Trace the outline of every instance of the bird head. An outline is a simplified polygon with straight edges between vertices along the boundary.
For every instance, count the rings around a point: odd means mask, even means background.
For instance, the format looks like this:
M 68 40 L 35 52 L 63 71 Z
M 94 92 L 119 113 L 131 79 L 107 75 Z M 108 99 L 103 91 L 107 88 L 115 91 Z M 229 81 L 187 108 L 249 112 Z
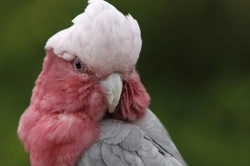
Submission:
M 138 74 L 135 68 L 141 49 L 142 43 L 140 29 L 137 22 L 131 15 L 125 16 L 114 7 L 108 3 L 102 0 L 90 0 L 88 6 L 83 13 L 77 16 L 73 21 L 73 25 L 70 27 L 57 33 L 48 40 L 45 47 L 46 53 L 44 60 L 42 71 L 36 81 L 31 100 L 30 105 L 20 119 L 18 130 L 18 135 L 25 146 L 26 150 L 30 152 L 30 158 L 32 165 L 64 165 L 61 163 L 66 163 L 66 165 L 73 165 L 81 153 L 93 143 L 98 137 L 100 131 L 97 122 L 103 118 L 107 113 L 111 118 L 133 121 L 144 115 L 149 104 L 150 98 L 141 82 Z
M 57 87 L 62 87 L 60 96 L 65 96 L 65 100 L 70 102 L 65 102 L 60 98 L 55 97 L 62 102 L 67 107 L 75 108 L 77 105 L 81 105 L 87 103 L 91 105 L 96 103 L 97 98 L 91 102 L 87 102 L 78 97 L 79 104 L 74 104 L 77 100 L 74 98 L 69 98 L 70 94 L 65 94 L 65 89 L 69 89 L 71 93 L 79 92 L 79 96 L 86 95 L 86 90 L 94 91 L 100 85 L 99 92 L 103 92 L 108 103 L 108 109 L 112 116 L 119 119 L 134 120 L 143 115 L 149 104 L 149 97 L 140 81 L 138 74 L 135 69 L 136 64 L 140 53 L 142 44 L 140 28 L 136 20 L 130 15 L 125 16 L 114 7 L 106 2 L 101 0 L 91 0 L 89 5 L 82 14 L 78 15 L 73 21 L 73 25 L 70 27 L 57 33 L 49 39 L 45 47 L 48 54 L 54 54 L 62 59 L 55 58 L 54 62 L 49 65 L 56 65 L 57 61 L 65 61 L 61 68 L 69 68 L 63 75 L 60 70 L 52 69 L 51 73 L 60 73 L 62 75 L 56 78 L 59 80 L 63 77 L 68 77 L 62 81 L 54 82 L 53 85 Z M 71 86 L 66 84 L 74 81 L 78 86 L 72 86 L 77 89 L 73 91 Z M 91 87 L 95 82 L 96 88 Z M 69 78 L 75 75 L 75 79 Z M 66 86 L 59 86 L 64 83 Z M 45 68 L 48 65 L 44 63 Z

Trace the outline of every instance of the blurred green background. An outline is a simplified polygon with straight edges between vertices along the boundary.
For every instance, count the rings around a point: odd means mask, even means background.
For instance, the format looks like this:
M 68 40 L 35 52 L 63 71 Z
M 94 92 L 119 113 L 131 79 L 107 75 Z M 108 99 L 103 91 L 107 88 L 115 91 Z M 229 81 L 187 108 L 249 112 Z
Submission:
M 143 82 L 151 96 L 152 100 L 150 108 L 157 114 L 169 131 L 173 139 L 187 163 L 191 166 L 250 166 L 250 160 L 250 57 L 250 1 L 243 0 L 125 0 L 107 0 L 124 13 L 131 13 L 133 17 L 137 19 L 141 28 L 143 41 L 143 46 L 140 58 L 137 66 Z M 0 51 L 0 124 L 1 128 L 0 147 L 0 165 L 7 166 L 24 166 L 29 165 L 28 155 L 25 151 L 16 134 L 19 117 L 28 105 L 34 83 L 41 70 L 42 63 L 44 56 L 44 46 L 48 38 L 58 31 L 71 25 L 71 20 L 77 15 L 83 11 L 87 3 L 85 0 L 11 0 L 1 2 Z

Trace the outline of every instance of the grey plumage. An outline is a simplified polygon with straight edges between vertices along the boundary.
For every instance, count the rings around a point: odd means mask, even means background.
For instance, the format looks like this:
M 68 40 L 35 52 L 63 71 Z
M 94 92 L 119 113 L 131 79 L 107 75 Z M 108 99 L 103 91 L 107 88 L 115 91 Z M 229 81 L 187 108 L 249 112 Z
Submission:
M 156 116 L 149 110 L 148 110 L 146 115 L 142 118 L 134 122 L 123 122 L 118 120 L 110 119 L 105 119 L 100 122 L 101 134 L 99 140 L 83 153 L 76 165 L 79 166 L 186 166 L 186 164 L 172 141 L 168 133 L 163 126 Z

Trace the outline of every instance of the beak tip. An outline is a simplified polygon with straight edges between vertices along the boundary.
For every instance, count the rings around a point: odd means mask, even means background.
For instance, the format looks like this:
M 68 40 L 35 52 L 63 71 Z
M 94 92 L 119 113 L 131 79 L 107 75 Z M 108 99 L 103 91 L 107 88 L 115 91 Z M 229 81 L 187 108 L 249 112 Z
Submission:
M 116 110 L 112 108 L 111 110 L 109 107 L 108 112 L 110 113 L 114 113 L 115 111 Z
M 109 104 L 108 109 L 109 113 L 114 113 L 119 102 L 121 96 L 122 88 L 122 80 L 120 74 L 116 73 L 114 73 L 110 75 L 106 80 L 102 81 L 102 85 L 103 85 L 106 91 L 107 95 L 107 97 L 106 95 Z

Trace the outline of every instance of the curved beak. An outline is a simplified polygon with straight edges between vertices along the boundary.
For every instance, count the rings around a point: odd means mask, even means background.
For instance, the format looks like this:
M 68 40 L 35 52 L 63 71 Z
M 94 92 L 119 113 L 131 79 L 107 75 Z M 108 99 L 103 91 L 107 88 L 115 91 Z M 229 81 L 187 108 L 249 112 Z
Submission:
M 101 81 L 101 84 L 104 88 L 106 93 L 106 97 L 109 104 L 108 110 L 111 114 L 112 113 L 115 111 L 117 105 L 118 105 L 121 95 L 123 84 L 120 74 L 116 73 L 113 73 L 105 79 L 106 80 Z

